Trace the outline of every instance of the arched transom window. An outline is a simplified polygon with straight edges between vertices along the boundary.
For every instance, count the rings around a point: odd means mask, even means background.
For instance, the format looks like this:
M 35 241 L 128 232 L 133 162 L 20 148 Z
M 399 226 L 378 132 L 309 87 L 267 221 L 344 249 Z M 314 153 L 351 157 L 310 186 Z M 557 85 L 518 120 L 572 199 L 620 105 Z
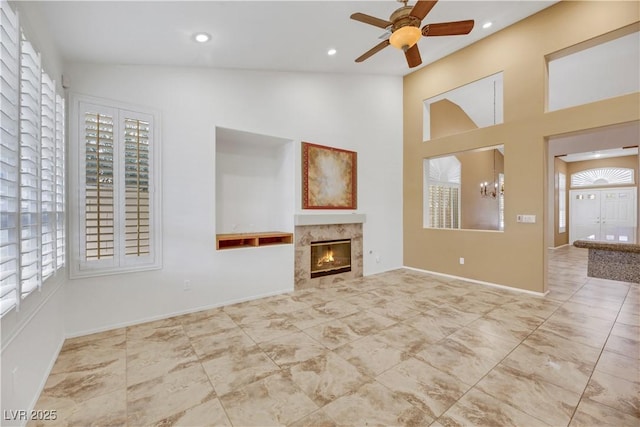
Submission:
M 634 184 L 634 170 L 629 168 L 607 167 L 609 168 L 597 168 L 586 170 L 572 174 L 571 177 L 571 188 L 580 187 L 603 186 L 611 185 Z

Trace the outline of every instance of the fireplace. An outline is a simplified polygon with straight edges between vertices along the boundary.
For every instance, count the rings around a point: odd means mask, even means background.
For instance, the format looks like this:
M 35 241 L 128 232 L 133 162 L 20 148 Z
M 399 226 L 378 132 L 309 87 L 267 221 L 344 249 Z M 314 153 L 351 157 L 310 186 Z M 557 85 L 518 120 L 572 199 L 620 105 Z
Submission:
M 335 240 L 311 242 L 310 272 L 311 278 L 321 277 L 336 274 L 343 273 L 351 271 L 351 239 L 344 239 L 340 240 Z
M 321 214 L 315 215 L 305 214 L 296 218 L 296 223 L 294 237 L 295 258 L 294 262 L 295 278 L 294 276 L 295 290 L 313 288 L 341 282 L 363 276 L 363 229 L 364 215 L 358 214 Z M 315 247 L 319 243 L 334 242 L 348 240 L 351 246 L 350 253 L 348 252 L 350 268 L 340 274 L 322 275 L 312 274 L 312 264 L 314 270 L 318 270 L 318 255 L 312 255 L 312 243 Z M 343 247 L 336 247 L 332 244 L 334 263 L 336 258 L 336 250 Z M 309 223 L 302 220 L 313 220 Z M 320 259 L 325 254 L 319 254 Z M 320 249 L 316 248 L 314 254 Z M 327 218 L 331 221 L 327 223 Z

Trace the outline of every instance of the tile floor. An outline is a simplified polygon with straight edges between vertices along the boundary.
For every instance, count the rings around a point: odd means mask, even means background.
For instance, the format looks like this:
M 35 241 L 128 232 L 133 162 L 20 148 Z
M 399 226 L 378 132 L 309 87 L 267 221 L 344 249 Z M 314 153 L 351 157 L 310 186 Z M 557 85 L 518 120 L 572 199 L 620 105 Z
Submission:
M 42 425 L 107 426 L 269 426 L 276 425 L 309 426 L 359 425 L 458 426 L 484 425 L 503 426 L 640 426 L 640 296 L 639 285 L 586 278 L 586 250 L 567 247 L 552 252 L 550 294 L 545 298 L 401 269 L 320 289 L 310 289 L 73 339 L 66 341 L 35 409 L 58 410 L 58 420 Z

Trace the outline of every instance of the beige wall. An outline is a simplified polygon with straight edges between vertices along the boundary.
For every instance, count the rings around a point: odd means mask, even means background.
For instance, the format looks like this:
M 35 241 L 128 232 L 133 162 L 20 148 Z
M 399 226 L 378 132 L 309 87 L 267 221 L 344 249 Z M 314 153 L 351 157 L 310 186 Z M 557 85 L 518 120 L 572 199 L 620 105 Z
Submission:
M 461 107 L 447 99 L 444 99 L 439 101 L 435 102 L 430 105 L 430 134 L 432 139 L 439 138 L 459 133 L 470 130 L 477 129 L 477 126 L 465 112 Z
M 570 2 L 559 3 L 445 58 L 406 76 L 404 80 L 404 213 L 404 262 L 407 266 L 540 292 L 546 291 L 546 247 L 554 243 L 545 241 L 545 224 L 552 219 L 546 217 L 547 137 L 640 119 L 640 95 L 636 93 L 545 114 L 546 55 L 639 21 L 639 2 Z M 504 233 L 468 230 L 446 230 L 424 229 L 422 219 L 422 163 L 424 158 L 499 144 L 505 145 L 506 220 Z M 500 71 L 504 72 L 504 124 L 434 139 L 428 142 L 422 142 L 423 100 Z M 516 214 L 533 214 L 538 218 L 535 224 L 516 223 Z M 459 257 L 465 257 L 465 265 L 458 264 Z
M 457 159 L 461 162 L 461 228 L 479 230 L 499 230 L 499 199 L 481 198 L 479 184 L 483 182 L 494 182 L 494 162 L 495 158 L 495 181 L 499 180 L 497 175 L 504 172 L 504 163 L 502 154 L 497 150 L 485 150 L 481 151 L 472 151 L 456 154 Z

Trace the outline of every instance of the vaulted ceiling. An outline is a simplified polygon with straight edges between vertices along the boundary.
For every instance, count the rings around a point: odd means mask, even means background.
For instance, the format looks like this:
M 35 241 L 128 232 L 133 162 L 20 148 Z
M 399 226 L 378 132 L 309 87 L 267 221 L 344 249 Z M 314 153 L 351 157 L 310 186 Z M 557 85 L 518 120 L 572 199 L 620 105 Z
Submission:
M 351 13 L 360 12 L 384 19 L 403 4 L 393 0 L 377 1 L 300 0 L 284 1 L 237 1 L 53 1 L 31 2 L 28 7 L 48 29 L 65 60 L 97 63 L 216 67 L 220 68 L 393 75 L 402 76 L 414 70 L 408 68 L 403 53 L 392 47 L 387 48 L 360 64 L 355 64 L 354 59 L 381 41 L 386 30 L 349 19 Z M 549 6 L 556 1 L 468 1 L 440 0 L 426 17 L 422 24 L 475 19 L 475 26 L 470 35 L 422 38 L 419 42 L 423 66 L 466 46 Z M 195 32 L 205 32 L 213 36 L 209 42 L 200 44 L 193 40 Z M 332 57 L 326 54 L 331 47 L 337 51 Z M 485 22 L 492 22 L 492 26 L 484 30 Z

